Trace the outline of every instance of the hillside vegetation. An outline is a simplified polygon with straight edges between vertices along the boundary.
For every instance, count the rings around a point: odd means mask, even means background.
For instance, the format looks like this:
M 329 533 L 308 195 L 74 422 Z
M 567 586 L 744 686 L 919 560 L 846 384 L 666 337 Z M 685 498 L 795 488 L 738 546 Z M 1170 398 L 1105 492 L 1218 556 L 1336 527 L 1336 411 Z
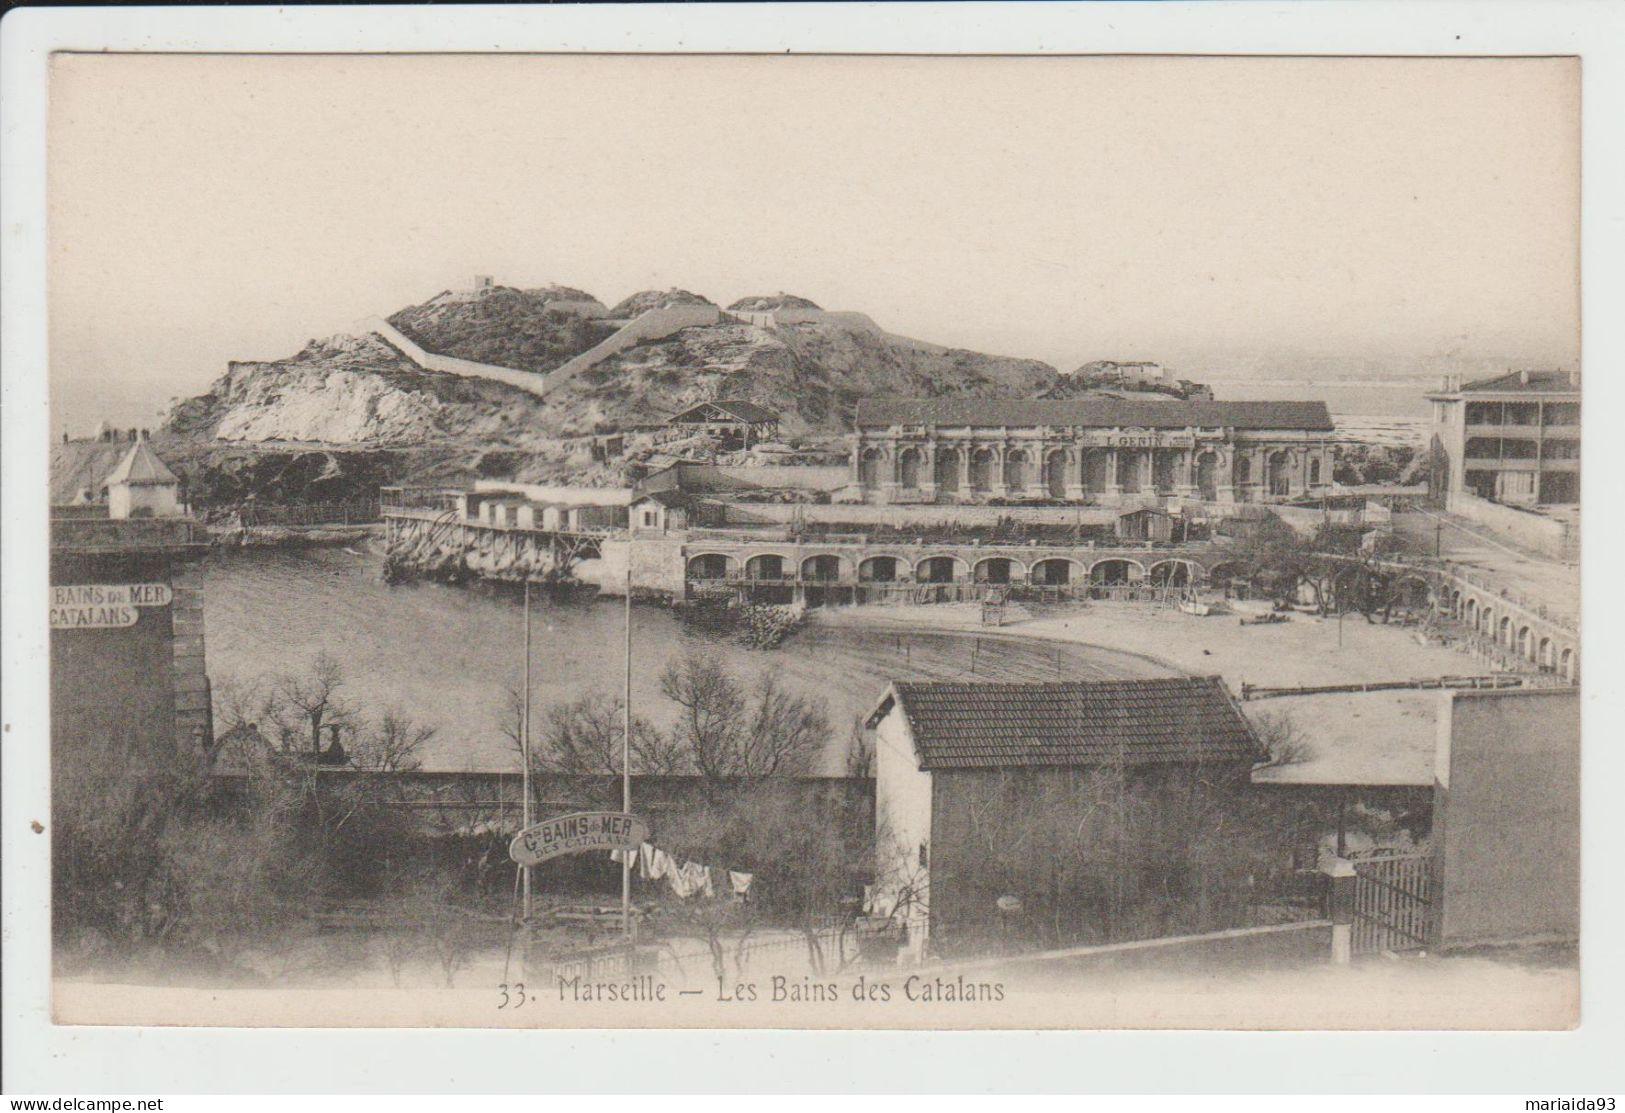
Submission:
M 392 325 L 428 351 L 518 370 L 546 373 L 600 342 L 614 331 L 614 326 L 574 314 L 545 308 L 548 300 L 568 295 L 590 296 L 569 288 L 550 288 L 529 292 L 509 287 L 496 287 L 480 298 L 427 303 L 401 309 L 387 318 Z

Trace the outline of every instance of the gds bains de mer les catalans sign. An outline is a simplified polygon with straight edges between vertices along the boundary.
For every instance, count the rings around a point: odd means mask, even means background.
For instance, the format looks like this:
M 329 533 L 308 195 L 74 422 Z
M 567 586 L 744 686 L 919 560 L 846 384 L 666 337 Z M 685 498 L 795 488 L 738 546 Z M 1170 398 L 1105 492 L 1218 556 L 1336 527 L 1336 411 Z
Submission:
M 138 608 L 167 606 L 172 602 L 173 594 L 169 585 L 161 583 L 136 583 L 132 584 L 81 584 L 52 586 L 50 590 L 49 613 L 50 629 L 102 629 L 134 626 L 139 617 Z
M 640 817 L 624 812 L 581 812 L 556 817 L 521 830 L 510 843 L 510 857 L 520 865 L 535 865 L 558 856 L 592 850 L 635 850 L 651 836 L 648 825 Z

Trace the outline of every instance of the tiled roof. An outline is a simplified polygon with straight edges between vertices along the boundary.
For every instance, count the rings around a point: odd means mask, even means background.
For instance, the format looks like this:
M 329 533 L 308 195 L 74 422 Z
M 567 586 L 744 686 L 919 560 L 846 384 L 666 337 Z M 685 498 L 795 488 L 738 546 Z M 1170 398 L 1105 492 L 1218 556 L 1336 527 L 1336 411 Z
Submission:
M 1199 400 L 1140 401 L 1113 398 L 1035 399 L 985 399 L 946 397 L 931 399 L 864 399 L 859 402 L 856 422 L 859 427 L 916 424 L 988 426 L 1028 426 L 1041 425 L 1113 428 L 1129 426 L 1151 428 L 1225 427 L 1248 429 L 1297 429 L 1330 432 L 1335 429 L 1324 401 L 1265 401 L 1223 402 Z
M 144 439 L 134 444 L 118 466 L 104 481 L 107 486 L 123 483 L 131 485 L 157 485 L 178 484 L 178 479 L 150 447 Z
M 1569 372 L 1561 370 L 1530 370 L 1526 371 L 1513 371 L 1497 377 L 1466 383 L 1460 389 L 1465 392 L 1578 393 L 1579 387 L 1571 379 Z
M 760 423 L 775 422 L 779 420 L 779 415 L 764 407 L 746 400 L 723 399 L 698 403 L 673 416 L 670 420 L 676 421 L 708 405 L 722 410 L 747 423 Z
M 1213 762 L 1258 762 L 1267 756 L 1218 676 L 1157 679 L 1043 683 L 895 683 L 891 689 L 908 720 L 922 769 L 986 768 Z

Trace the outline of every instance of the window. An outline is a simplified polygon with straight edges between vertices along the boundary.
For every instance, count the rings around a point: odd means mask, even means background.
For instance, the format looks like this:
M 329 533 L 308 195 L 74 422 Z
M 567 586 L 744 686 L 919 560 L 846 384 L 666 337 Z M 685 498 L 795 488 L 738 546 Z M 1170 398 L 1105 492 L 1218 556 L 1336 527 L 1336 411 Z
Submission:
M 645 527 L 655 527 L 657 515 L 655 510 L 647 509 L 643 511 L 643 518 L 642 525 Z

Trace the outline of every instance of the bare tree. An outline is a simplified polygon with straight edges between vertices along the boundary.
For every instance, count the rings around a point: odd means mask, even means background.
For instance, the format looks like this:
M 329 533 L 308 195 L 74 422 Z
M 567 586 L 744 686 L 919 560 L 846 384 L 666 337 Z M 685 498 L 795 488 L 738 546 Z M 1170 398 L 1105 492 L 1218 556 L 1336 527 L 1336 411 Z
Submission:
M 739 685 L 713 656 L 692 652 L 668 664 L 661 677 L 661 692 L 681 708 L 675 730 L 699 774 L 713 779 L 727 776 L 734 772 L 732 759 L 743 721 L 747 713 L 745 696 Z
M 762 674 L 752 694 L 751 711 L 744 733 L 738 744 L 734 775 L 759 776 L 806 773 L 830 735 L 830 724 L 822 704 L 791 694 L 780 685 L 774 672 L 769 671 Z
M 312 755 L 320 753 L 322 729 L 336 727 L 353 728 L 351 709 L 340 698 L 339 693 L 345 683 L 342 669 L 337 660 L 322 650 L 317 655 L 308 672 L 302 674 L 288 673 L 278 678 L 266 703 L 266 717 L 278 726 L 284 748 L 291 750 L 297 737 L 308 736 Z
M 675 744 L 686 752 L 695 770 L 712 781 L 729 777 L 803 774 L 812 766 L 830 734 L 830 725 L 822 703 L 789 693 L 769 671 L 748 691 L 713 658 L 692 652 L 668 665 L 661 678 L 662 692 L 681 708 L 672 732 Z
M 621 698 L 592 690 L 573 700 L 547 706 L 534 733 L 531 761 L 532 773 L 618 775 L 622 772 L 625 704 Z M 631 763 L 634 773 L 672 774 L 686 772 L 685 756 L 680 747 L 642 716 L 632 716 Z M 517 753 L 523 754 L 519 742 L 523 715 L 521 703 L 518 715 L 505 719 L 514 729 L 505 731 Z
M 437 728 L 417 722 L 400 707 L 391 707 L 368 729 L 359 732 L 349 752 L 350 762 L 355 768 L 367 771 L 388 773 L 411 772 L 421 768 L 421 751 L 437 734 Z
M 420 940 L 422 949 L 429 953 L 439 968 L 446 988 L 453 987 L 456 974 L 468 965 L 478 943 L 476 925 L 471 909 L 459 900 L 450 879 L 426 876 L 413 885 L 403 906 L 412 921 L 413 930 Z
M 1275 713 L 1260 713 L 1252 718 L 1254 732 L 1268 750 L 1269 759 L 1262 767 L 1266 768 L 1299 764 L 1311 759 L 1316 754 L 1313 746 L 1292 716 L 1285 712 Z

